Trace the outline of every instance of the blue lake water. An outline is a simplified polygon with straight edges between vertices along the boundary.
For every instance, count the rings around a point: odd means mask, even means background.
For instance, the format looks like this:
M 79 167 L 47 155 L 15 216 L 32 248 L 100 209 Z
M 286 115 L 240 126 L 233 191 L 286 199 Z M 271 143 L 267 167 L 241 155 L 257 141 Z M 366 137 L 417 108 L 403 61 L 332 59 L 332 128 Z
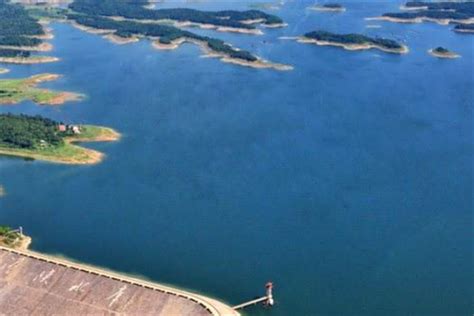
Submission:
M 7 77 L 22 77 L 49 71 L 64 75 L 60 80 L 42 86 L 85 93 L 87 100 L 58 107 L 38 106 L 30 102 L 0 108 L 0 112 L 39 114 L 63 121 L 104 125 L 118 129 L 125 137 L 117 143 L 87 145 L 107 154 L 105 162 L 94 166 L 68 166 L 0 157 L 0 180 L 8 194 L 0 200 L 0 223 L 23 227 L 33 238 L 32 250 L 58 255 L 206 293 L 234 305 L 262 293 L 265 281 L 274 280 L 276 305 L 271 311 L 253 307 L 245 312 L 250 315 L 471 315 L 473 309 L 472 276 L 473 146 L 473 37 L 452 32 L 450 27 L 433 24 L 405 25 L 363 20 L 390 11 L 396 11 L 401 3 L 349 2 L 344 14 L 326 14 L 304 10 L 311 2 L 287 2 L 276 14 L 290 24 L 285 29 L 265 30 L 263 37 L 195 30 L 227 41 L 270 60 L 295 66 L 292 72 L 250 69 L 202 57 L 198 47 L 188 44 L 173 52 L 156 51 L 147 41 L 119 46 L 65 24 L 52 24 L 55 34 L 53 55 L 60 57 L 62 62 L 30 66 L 11 66 Z M 399 39 L 410 47 L 410 54 L 400 56 L 373 51 L 355 52 L 279 40 L 279 36 L 295 36 L 320 28 L 337 32 L 357 32 Z M 462 54 L 462 59 L 440 60 L 427 54 L 428 49 L 442 45 Z M 207 9 L 230 8 L 246 9 L 248 3 L 211 2 L 192 6 Z M 382 28 L 365 28 L 369 24 L 378 24 Z

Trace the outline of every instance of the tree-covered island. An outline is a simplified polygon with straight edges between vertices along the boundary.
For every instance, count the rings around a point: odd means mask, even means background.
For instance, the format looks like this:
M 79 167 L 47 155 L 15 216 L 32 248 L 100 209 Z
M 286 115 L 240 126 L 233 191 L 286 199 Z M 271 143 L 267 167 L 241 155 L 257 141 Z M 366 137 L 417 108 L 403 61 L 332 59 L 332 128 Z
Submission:
M 461 56 L 451 51 L 446 48 L 440 46 L 433 49 L 430 49 L 428 52 L 433 56 L 440 58 L 458 58 Z
M 315 5 L 310 7 L 311 10 L 327 12 L 342 12 L 346 10 L 345 7 L 338 3 L 328 3 L 320 5 Z
M 408 52 L 408 48 L 404 45 L 390 39 L 380 38 L 373 38 L 359 34 L 338 34 L 320 30 L 307 33 L 297 40 L 302 43 L 307 43 L 326 46 L 326 45 L 342 47 L 348 50 L 357 50 L 378 49 L 385 52 L 401 54 Z
M 43 26 L 34 18 L 30 16 L 28 12 L 23 6 L 16 4 L 12 4 L 5 0 L 0 0 L 0 62 L 7 63 L 16 63 L 23 64 L 40 63 L 57 61 L 57 58 L 46 56 L 32 56 L 31 51 L 46 51 L 51 49 L 51 45 L 42 42 L 41 37 L 45 36 L 45 32 Z
M 61 76 L 54 74 L 42 74 L 23 79 L 0 79 L 0 105 L 11 104 L 16 104 L 26 100 L 30 100 L 36 103 L 44 105 L 59 105 L 69 101 L 73 101 L 81 99 L 81 95 L 69 92 L 60 92 L 44 89 L 37 88 L 37 85 L 43 82 L 55 80 Z
M 202 11 L 194 9 L 182 8 L 159 9 L 153 10 L 148 9 L 143 6 L 143 1 L 127 1 L 105 0 L 98 1 L 94 0 L 76 0 L 68 7 L 74 11 L 81 14 L 97 16 L 109 16 L 107 17 L 119 16 L 127 19 L 140 20 L 166 21 L 189 22 L 195 23 L 198 25 L 211 25 L 234 29 L 256 29 L 255 24 L 261 24 L 267 26 L 274 26 L 283 25 L 283 21 L 278 17 L 258 10 L 236 11 L 232 10 L 218 11 Z
M 209 56 L 219 58 L 223 61 L 256 68 L 273 68 L 279 70 L 288 70 L 293 69 L 288 66 L 269 62 L 261 59 L 246 50 L 237 49 L 221 40 L 206 36 L 199 35 L 172 25 L 162 24 L 163 20 L 190 21 L 194 23 L 203 23 L 229 27 L 238 27 L 244 29 L 255 29 L 254 23 L 262 22 L 269 25 L 280 23 L 280 19 L 257 10 L 253 10 L 241 12 L 237 11 L 229 11 L 207 12 L 188 9 L 172 9 L 150 10 L 143 7 L 143 2 L 138 3 L 134 2 L 120 2 L 108 0 L 98 2 L 90 0 L 76 0 L 69 6 L 73 12 L 67 15 L 68 19 L 84 30 L 96 33 L 106 34 L 107 38 L 119 43 L 125 43 L 135 41 L 139 38 L 147 38 L 153 40 L 157 49 L 174 49 L 184 42 L 189 42 L 199 45 Z
M 140 38 L 147 38 L 153 41 L 156 48 L 165 49 L 175 48 L 184 42 L 189 42 L 199 45 L 209 56 L 219 58 L 223 61 L 256 68 L 271 68 L 279 70 L 291 70 L 290 66 L 283 65 L 266 61 L 245 50 L 235 48 L 221 40 L 207 36 L 201 36 L 181 28 L 188 26 L 197 26 L 207 28 L 211 25 L 222 31 L 237 31 L 245 33 L 260 32 L 255 25 L 262 25 L 268 27 L 274 27 L 283 25 L 283 21 L 276 16 L 257 10 L 237 11 L 231 10 L 211 12 L 180 8 L 152 10 L 145 7 L 146 2 L 139 0 L 124 1 L 106 0 L 76 0 L 70 4 L 70 9 L 52 8 L 45 6 L 24 6 L 9 3 L 5 0 L 0 0 L 0 15 L 2 19 L 0 23 L 0 62 L 7 63 L 27 64 L 53 62 L 60 59 L 54 57 L 37 55 L 32 52 L 51 50 L 52 46 L 42 41 L 45 36 L 45 29 L 37 20 L 68 20 L 74 25 L 86 31 L 104 34 L 106 38 L 116 43 L 123 44 L 136 41 Z
M 474 33 L 474 24 L 465 24 L 459 23 L 461 24 L 457 24 L 454 28 L 454 31 L 461 33 Z
M 115 141 L 120 138 L 120 134 L 110 128 L 87 125 L 66 125 L 62 123 L 39 116 L 16 115 L 10 114 L 0 114 L 0 154 L 67 164 L 92 164 L 99 163 L 104 158 L 104 154 L 97 151 L 74 145 L 74 143 L 87 142 L 94 142 Z
M 407 2 L 403 8 L 406 12 L 385 13 L 382 16 L 368 19 L 379 19 L 393 22 L 408 23 L 420 23 L 425 21 L 434 22 L 444 25 L 447 25 L 451 23 L 462 23 L 467 25 L 473 23 L 474 23 L 474 2 L 470 1 L 462 2 L 455 1 L 451 2 L 433 2 L 411 1 L 412 2 Z M 463 28 L 462 27 L 453 29 L 456 31 Z

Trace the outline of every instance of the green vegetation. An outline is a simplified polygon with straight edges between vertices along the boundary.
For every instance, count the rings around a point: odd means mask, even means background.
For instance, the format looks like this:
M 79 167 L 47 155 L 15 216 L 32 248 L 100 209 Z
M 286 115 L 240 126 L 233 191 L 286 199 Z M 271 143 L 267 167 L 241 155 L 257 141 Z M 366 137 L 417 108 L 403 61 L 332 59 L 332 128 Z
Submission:
M 323 8 L 334 9 L 341 9 L 345 8 L 340 4 L 336 3 L 326 3 L 328 4 L 323 4 L 322 6 Z
M 38 149 L 45 146 L 58 146 L 64 143 L 63 139 L 65 136 L 58 132 L 58 128 L 59 123 L 39 116 L 34 116 L 34 117 L 23 115 L 1 114 L 0 117 L 0 147 L 31 149 Z
M 415 11 L 410 12 L 392 13 L 387 13 L 383 14 L 384 17 L 408 20 L 419 18 L 441 19 L 462 20 L 474 18 L 474 2 L 428 2 L 412 1 L 406 3 L 405 6 Z
M 113 141 L 119 139 L 120 135 L 112 129 L 94 126 L 66 126 L 61 123 L 45 118 L 38 116 L 17 115 L 9 114 L 0 114 L 0 154 L 43 160 L 61 163 L 78 164 L 89 164 L 101 162 L 103 155 L 96 151 L 80 147 L 73 144 L 75 142 L 100 141 Z
M 207 43 L 208 47 L 213 50 L 227 55 L 231 57 L 248 61 L 255 61 L 258 59 L 247 51 L 234 49 L 229 45 L 220 40 L 205 36 L 201 36 L 172 26 L 156 24 L 127 21 L 116 21 L 106 18 L 98 16 L 88 16 L 76 14 L 69 14 L 68 18 L 75 21 L 79 24 L 89 27 L 101 29 L 115 30 L 115 35 L 126 38 L 136 35 L 140 35 L 160 38 L 159 42 L 163 44 L 169 44 L 173 41 L 182 38 L 189 38 Z
M 433 48 L 433 52 L 439 53 L 441 54 L 445 54 L 451 52 L 447 49 L 442 47 L 438 47 L 434 49 Z
M 40 39 L 36 38 L 27 37 L 21 36 L 6 36 L 4 37 L 0 37 L 0 45 L 13 46 L 36 46 L 41 44 L 42 42 Z
M 428 51 L 430 54 L 436 57 L 443 58 L 457 58 L 461 56 L 451 51 L 446 48 L 442 47 L 438 47 Z
M 26 9 L 29 15 L 34 18 L 37 19 L 44 19 L 59 20 L 66 19 L 69 10 L 57 7 L 45 6 L 27 6 Z
M 6 0 L 0 0 L 0 45 L 17 46 L 35 46 L 41 44 L 41 40 L 30 37 L 33 36 L 43 35 L 44 33 L 42 26 L 33 18 L 28 13 L 22 6 L 8 3 Z M 17 55 L 24 55 L 22 53 L 11 51 L 0 50 L 0 57 L 14 57 Z
M 454 29 L 455 31 L 460 32 L 467 32 L 474 33 L 474 24 L 459 24 L 454 27 Z
M 393 40 L 382 38 L 372 38 L 364 35 L 358 34 L 337 34 L 325 31 L 314 31 L 305 34 L 304 37 L 315 40 L 320 41 L 324 41 L 334 43 L 344 44 L 351 45 L 375 45 L 386 49 L 393 50 L 402 50 L 403 46 L 399 43 Z
M 29 51 L 10 49 L 0 49 L 0 57 L 7 58 L 27 58 L 31 56 L 31 54 Z
M 75 99 L 80 96 L 71 93 L 50 91 L 45 89 L 35 88 L 38 84 L 45 81 L 49 81 L 57 79 L 60 76 L 49 74 L 43 74 L 24 79 L 0 79 L 0 104 L 15 104 L 26 100 L 30 100 L 36 103 L 43 104 L 60 104 L 66 101 Z
M 5 226 L 0 226 L 0 245 L 1 245 L 9 247 L 16 247 L 20 243 L 23 238 L 18 231 L 13 230 L 11 227 Z
M 213 12 L 182 8 L 150 10 L 143 7 L 144 1 L 139 1 L 131 2 L 127 1 L 105 0 L 98 1 L 94 0 L 75 0 L 69 7 L 76 12 L 88 15 L 111 16 L 121 16 L 129 19 L 162 20 L 188 21 L 196 23 L 209 24 L 220 26 L 229 27 L 251 29 L 255 28 L 255 26 L 242 23 L 242 21 L 249 20 L 262 19 L 264 24 L 269 24 L 269 25 L 282 23 L 282 20 L 276 16 L 267 14 L 259 10 L 237 11 L 230 10 Z

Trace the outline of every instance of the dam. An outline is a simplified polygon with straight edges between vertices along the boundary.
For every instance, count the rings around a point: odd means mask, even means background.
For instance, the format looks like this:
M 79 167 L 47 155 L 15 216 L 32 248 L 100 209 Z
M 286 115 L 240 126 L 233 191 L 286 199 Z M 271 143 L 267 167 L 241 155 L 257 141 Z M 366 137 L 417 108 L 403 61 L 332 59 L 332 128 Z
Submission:
M 233 308 L 217 300 L 193 293 L 138 279 L 113 272 L 26 250 L 15 250 L 8 248 L 0 247 L 0 303 L 2 315 L 36 315 L 55 314 L 68 315 L 101 314 L 142 315 L 146 314 L 159 315 L 236 315 L 240 315 Z

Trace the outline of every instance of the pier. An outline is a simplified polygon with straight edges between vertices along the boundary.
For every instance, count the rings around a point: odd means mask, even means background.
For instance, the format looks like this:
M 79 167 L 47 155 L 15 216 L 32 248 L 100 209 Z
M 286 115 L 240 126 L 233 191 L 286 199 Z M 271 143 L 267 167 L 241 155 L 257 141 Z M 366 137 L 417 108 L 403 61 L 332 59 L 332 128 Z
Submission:
M 243 309 L 243 308 L 261 303 L 262 303 L 267 306 L 272 306 L 274 305 L 273 294 L 273 284 L 272 282 L 268 282 L 265 287 L 266 287 L 266 295 L 262 297 L 246 302 L 243 303 L 232 307 L 235 310 Z

